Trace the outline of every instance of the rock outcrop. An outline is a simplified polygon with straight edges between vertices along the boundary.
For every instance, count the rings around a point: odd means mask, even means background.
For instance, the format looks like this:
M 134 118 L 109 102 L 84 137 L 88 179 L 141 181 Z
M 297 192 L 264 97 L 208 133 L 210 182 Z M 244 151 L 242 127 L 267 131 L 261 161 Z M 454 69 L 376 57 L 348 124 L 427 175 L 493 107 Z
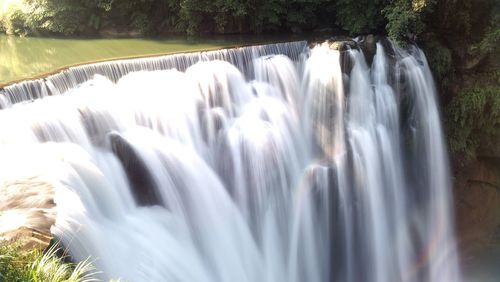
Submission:
M 34 177 L 19 180 L 12 182 L 6 182 L 0 185 L 0 240 L 5 240 L 16 241 L 20 249 L 25 250 L 34 248 L 45 249 L 50 244 L 52 237 L 50 230 L 51 226 L 55 223 L 56 213 L 56 207 L 54 201 L 54 187 L 46 181 Z
M 351 38 L 343 37 L 334 37 L 332 38 L 327 40 L 327 44 L 328 43 L 330 48 L 334 50 L 343 51 L 345 51 L 358 48 L 358 44 L 353 40 Z

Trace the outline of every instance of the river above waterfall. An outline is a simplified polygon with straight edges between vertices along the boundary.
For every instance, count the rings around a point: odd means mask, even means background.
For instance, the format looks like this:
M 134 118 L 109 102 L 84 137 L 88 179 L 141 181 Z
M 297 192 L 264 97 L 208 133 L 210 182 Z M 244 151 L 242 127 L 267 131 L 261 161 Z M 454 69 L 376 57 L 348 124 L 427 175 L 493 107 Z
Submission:
M 19 80 L 32 78 L 62 68 L 78 64 L 121 58 L 145 56 L 183 52 L 215 49 L 245 44 L 267 41 L 270 38 L 258 37 L 240 37 L 232 36 L 195 39 L 188 39 L 184 37 L 162 38 L 117 38 L 111 39 L 103 38 L 99 39 L 73 38 L 23 37 L 0 35 L 0 85 Z

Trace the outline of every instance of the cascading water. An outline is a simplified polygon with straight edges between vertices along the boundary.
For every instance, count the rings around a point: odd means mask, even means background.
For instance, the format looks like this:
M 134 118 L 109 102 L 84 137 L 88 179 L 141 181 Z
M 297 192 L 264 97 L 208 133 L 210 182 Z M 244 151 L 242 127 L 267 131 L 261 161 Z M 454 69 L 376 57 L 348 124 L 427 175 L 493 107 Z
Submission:
M 367 64 L 364 53 L 357 49 L 342 51 L 331 50 L 326 42 L 309 49 L 301 42 L 150 59 L 106 63 L 74 68 L 48 79 L 11 86 L 2 93 L 4 110 L 0 111 L 0 181 L 22 175 L 39 174 L 56 184 L 57 221 L 52 231 L 68 249 L 75 260 L 93 257 L 103 279 L 120 277 L 128 281 L 371 281 L 411 281 L 452 282 L 461 281 L 456 251 L 447 160 L 432 77 L 423 54 L 417 47 L 402 51 L 383 38 L 378 44 L 371 65 Z M 41 97 L 31 103 L 15 103 Z

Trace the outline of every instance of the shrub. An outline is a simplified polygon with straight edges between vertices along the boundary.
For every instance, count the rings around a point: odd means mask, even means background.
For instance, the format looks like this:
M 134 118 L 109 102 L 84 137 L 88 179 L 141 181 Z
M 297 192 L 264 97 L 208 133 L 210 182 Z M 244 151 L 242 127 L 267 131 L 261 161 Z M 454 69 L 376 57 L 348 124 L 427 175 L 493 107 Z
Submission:
M 422 47 L 426 55 L 426 57 L 435 79 L 438 83 L 439 88 L 439 92 L 442 98 L 446 100 L 449 99 L 450 89 L 455 83 L 455 68 L 454 68 L 452 52 L 450 49 L 443 45 L 436 35 L 432 33 L 428 33 L 430 34 L 426 34 L 422 41 Z
M 460 158 L 457 162 L 463 166 L 470 160 L 476 157 L 480 149 L 494 148 L 495 151 L 500 135 L 500 87 L 498 82 L 499 72 L 496 75 L 496 81 L 486 82 L 484 78 L 474 77 L 471 80 L 476 82 L 474 84 L 461 90 L 451 101 L 445 111 L 445 121 L 447 126 L 450 148 L 453 155 Z M 488 152 L 488 154 L 495 154 L 495 152 Z
M 406 41 L 414 41 L 425 29 L 425 25 L 422 18 L 422 13 L 429 9 L 430 9 L 431 3 L 425 4 L 428 2 L 423 0 L 418 1 L 406 0 L 394 0 L 391 4 L 387 5 L 382 11 L 387 21 L 386 29 L 389 36 L 391 38 L 399 45 L 406 45 Z
M 4 13 L 0 17 L 0 21 L 1 29 L 8 34 L 22 35 L 26 35 L 29 31 L 26 26 L 27 16 L 26 12 L 24 10 L 25 7 L 21 5 L 10 5 Z
M 423 47 L 430 66 L 436 79 L 439 81 L 441 81 L 449 74 L 452 69 L 452 55 L 451 50 L 446 47 L 439 42 L 436 38 L 434 38 L 424 41 Z

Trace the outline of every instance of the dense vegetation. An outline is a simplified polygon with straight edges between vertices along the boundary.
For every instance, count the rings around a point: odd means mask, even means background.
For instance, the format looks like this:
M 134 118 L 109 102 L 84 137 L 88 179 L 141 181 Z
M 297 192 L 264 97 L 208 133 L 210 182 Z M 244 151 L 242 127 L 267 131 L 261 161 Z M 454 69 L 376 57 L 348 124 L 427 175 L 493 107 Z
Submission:
M 335 28 L 354 34 L 383 31 L 387 22 L 391 34 L 402 35 L 408 31 L 414 32 L 421 30 L 419 16 L 434 0 L 395 0 L 251 0 L 43 0 L 24 0 L 16 1 L 5 1 L 13 4 L 4 11 L 1 19 L 3 29 L 8 33 L 24 35 L 56 34 L 73 35 L 91 35 L 107 30 L 118 30 L 133 31 L 143 34 L 152 35 L 173 32 L 193 34 L 208 33 L 239 33 L 302 32 L 322 28 Z
M 400 45 L 416 42 L 424 48 L 439 86 L 444 109 L 444 116 L 455 164 L 465 165 L 479 154 L 498 156 L 498 152 L 490 152 L 498 146 L 500 121 L 500 103 L 498 42 L 500 35 L 500 5 L 499 0 L 194 0 L 21 0 L 22 4 L 14 4 L 0 14 L 0 29 L 8 33 L 22 35 L 68 35 L 125 34 L 158 35 L 172 33 L 185 33 L 191 35 L 210 33 L 262 33 L 285 32 L 303 33 L 320 30 L 353 35 L 372 33 L 386 33 Z
M 447 130 L 449 144 L 456 169 L 464 168 L 478 157 L 487 157 L 500 161 L 500 153 L 498 145 L 500 140 L 500 61 L 499 50 L 500 28 L 500 2 L 495 0 L 442 0 L 433 8 L 434 12 L 428 15 L 426 22 L 428 26 L 422 34 L 420 41 L 425 50 L 435 77 L 438 83 L 444 109 L 444 119 Z

